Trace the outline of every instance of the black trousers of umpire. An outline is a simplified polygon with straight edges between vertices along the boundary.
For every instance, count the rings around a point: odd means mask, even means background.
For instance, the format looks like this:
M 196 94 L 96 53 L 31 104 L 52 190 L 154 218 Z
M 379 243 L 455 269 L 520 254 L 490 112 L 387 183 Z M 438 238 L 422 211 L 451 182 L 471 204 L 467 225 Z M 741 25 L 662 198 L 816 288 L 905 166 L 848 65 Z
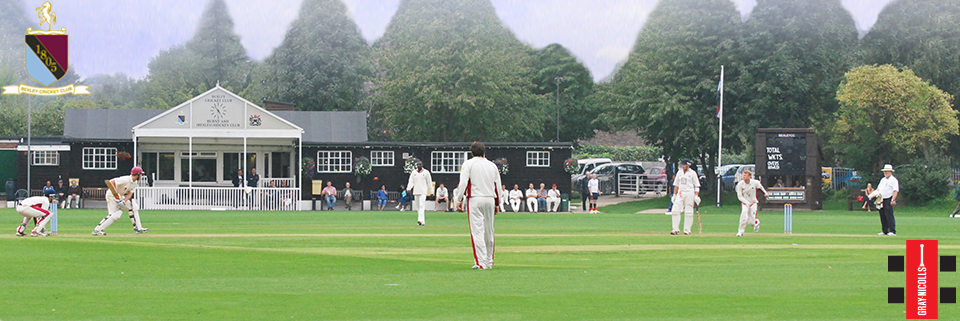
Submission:
M 879 212 L 882 228 L 882 233 L 892 233 L 896 234 L 896 223 L 894 215 L 893 207 L 891 204 L 891 198 L 885 198 L 882 202 L 883 205 Z

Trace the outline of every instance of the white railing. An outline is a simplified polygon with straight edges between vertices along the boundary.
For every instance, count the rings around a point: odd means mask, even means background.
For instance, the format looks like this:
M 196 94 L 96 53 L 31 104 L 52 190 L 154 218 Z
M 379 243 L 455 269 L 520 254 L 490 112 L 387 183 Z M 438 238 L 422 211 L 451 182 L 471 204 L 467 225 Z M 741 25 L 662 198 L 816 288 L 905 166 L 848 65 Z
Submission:
M 664 175 L 631 174 L 621 173 L 619 176 L 619 189 L 622 194 L 634 194 L 638 197 L 648 193 L 654 193 L 658 196 L 662 195 L 666 193 L 666 181 Z
M 263 178 L 259 180 L 259 187 L 280 187 L 285 188 L 296 187 L 294 178 Z M 275 185 L 271 185 L 272 182 Z
M 300 188 L 249 188 L 219 187 L 138 187 L 135 193 L 141 208 L 147 210 L 250 210 L 271 211 L 275 210 L 292 211 L 300 211 Z

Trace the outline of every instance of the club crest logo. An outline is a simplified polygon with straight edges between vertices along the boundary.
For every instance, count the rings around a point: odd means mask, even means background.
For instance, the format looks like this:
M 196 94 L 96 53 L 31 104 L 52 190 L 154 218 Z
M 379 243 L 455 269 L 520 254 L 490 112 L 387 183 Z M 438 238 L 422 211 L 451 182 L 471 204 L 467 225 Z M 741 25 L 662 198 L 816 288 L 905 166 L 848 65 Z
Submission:
M 34 87 L 25 85 L 13 86 L 4 86 L 4 95 L 16 95 L 25 94 L 41 96 L 58 96 L 67 94 L 80 95 L 89 95 L 89 86 L 71 84 L 63 87 L 50 88 L 49 86 L 63 78 L 66 74 L 69 67 L 69 38 L 65 26 L 59 30 L 52 29 L 57 22 L 57 17 L 50 2 L 46 1 L 41 6 L 36 8 L 40 26 L 47 25 L 47 31 L 28 28 L 24 38 L 24 68 L 30 78 L 43 85 L 43 87 Z
M 179 125 L 183 125 L 185 123 L 186 119 L 186 115 L 184 115 L 182 111 L 181 111 L 178 116 L 177 120 L 177 124 Z
M 249 122 L 250 126 L 261 126 L 262 124 L 262 120 L 259 115 L 254 114 L 249 117 Z

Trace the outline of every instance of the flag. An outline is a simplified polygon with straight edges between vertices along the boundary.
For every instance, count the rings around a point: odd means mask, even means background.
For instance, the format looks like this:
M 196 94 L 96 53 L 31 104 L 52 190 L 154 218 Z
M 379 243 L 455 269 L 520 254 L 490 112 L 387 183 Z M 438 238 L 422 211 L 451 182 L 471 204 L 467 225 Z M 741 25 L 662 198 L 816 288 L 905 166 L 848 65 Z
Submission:
M 717 118 L 721 118 L 721 114 L 722 112 L 721 108 L 722 104 L 721 99 L 721 94 L 723 90 L 723 80 L 721 79 L 718 85 L 716 96 L 717 98 L 717 112 L 716 116 Z

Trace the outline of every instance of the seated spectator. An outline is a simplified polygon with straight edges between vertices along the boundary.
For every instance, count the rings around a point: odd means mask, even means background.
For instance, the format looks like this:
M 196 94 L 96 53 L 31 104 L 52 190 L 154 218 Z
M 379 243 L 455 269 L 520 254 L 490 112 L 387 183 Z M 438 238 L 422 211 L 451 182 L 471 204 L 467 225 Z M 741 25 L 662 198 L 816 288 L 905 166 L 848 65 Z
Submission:
M 445 212 L 448 211 L 450 206 L 448 190 L 444 184 L 440 184 L 435 193 L 436 197 L 435 204 L 435 211 L 439 211 L 439 203 L 444 202 L 445 204 Z
M 781 188 L 786 186 L 784 184 L 782 180 L 782 179 L 777 179 L 777 182 L 773 187 Z
M 43 195 L 55 195 L 57 194 L 56 189 L 52 186 L 50 181 L 47 181 L 45 186 L 43 187 L 42 192 Z
M 800 180 L 798 179 L 799 180 L 795 180 L 795 183 L 793 187 L 803 187 L 803 185 L 802 185 Z
M 353 209 L 352 208 L 352 203 L 351 205 L 352 197 L 352 190 L 348 181 L 345 185 L 343 197 L 345 207 L 348 211 Z
M 509 195 L 510 205 L 513 212 L 519 212 L 522 201 L 523 196 L 523 192 L 519 190 L 518 185 L 514 184 L 514 189 L 510 191 Z
M 537 199 L 538 191 L 534 188 L 534 184 L 530 183 L 527 191 L 526 192 L 526 204 L 528 212 L 538 212 L 538 206 Z
M 67 186 L 65 186 L 62 180 L 58 180 L 57 193 L 57 199 L 59 202 L 60 208 L 66 208 L 66 204 Z
M 401 212 L 406 210 L 406 202 L 410 200 L 411 199 L 408 195 L 404 185 L 400 185 L 401 195 L 398 206 L 395 208 L 399 208 Z
M 388 194 L 384 184 L 383 186 L 382 184 L 380 191 L 379 189 L 377 193 L 378 209 L 380 211 L 382 211 L 387 203 L 388 199 Z
M 67 194 L 67 201 L 64 203 L 69 206 L 75 203 L 74 208 L 79 208 L 81 195 L 82 195 L 82 188 L 78 184 L 78 180 L 71 180 L 71 184 L 67 191 L 66 196 Z
M 322 191 L 322 195 L 326 201 L 329 210 L 333 210 L 336 203 L 336 199 L 337 193 L 336 189 L 332 186 L 332 182 L 328 181 L 326 187 Z
M 538 209 L 546 211 L 548 211 L 547 203 L 546 200 L 548 196 L 548 191 L 545 187 L 545 183 L 541 183 L 538 192 L 537 199 Z
M 558 189 L 556 184 L 553 184 L 551 189 L 548 192 L 547 202 L 548 204 L 548 208 L 550 212 L 557 212 L 560 204 L 561 199 L 560 197 L 561 195 Z
M 505 207 L 508 203 L 508 193 L 506 187 L 506 185 L 502 185 L 500 190 L 499 193 L 499 202 L 500 200 L 499 208 L 499 212 L 505 212 Z

